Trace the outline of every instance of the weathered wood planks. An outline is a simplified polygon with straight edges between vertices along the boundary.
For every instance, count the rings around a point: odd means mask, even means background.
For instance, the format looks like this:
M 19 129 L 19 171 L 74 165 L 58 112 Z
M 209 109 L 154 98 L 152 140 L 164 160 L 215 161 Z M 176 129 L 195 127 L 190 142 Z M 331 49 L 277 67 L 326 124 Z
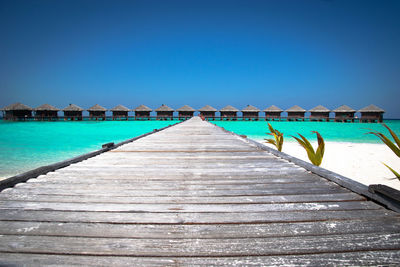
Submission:
M 120 266 L 143 265 L 149 266 L 250 265 L 303 265 L 318 266 L 328 264 L 339 265 L 400 264 L 400 215 L 389 210 L 351 191 L 261 149 L 257 146 L 197 118 L 193 119 L 118 147 L 110 151 L 17 185 L 0 193 L 0 265 L 71 265 Z

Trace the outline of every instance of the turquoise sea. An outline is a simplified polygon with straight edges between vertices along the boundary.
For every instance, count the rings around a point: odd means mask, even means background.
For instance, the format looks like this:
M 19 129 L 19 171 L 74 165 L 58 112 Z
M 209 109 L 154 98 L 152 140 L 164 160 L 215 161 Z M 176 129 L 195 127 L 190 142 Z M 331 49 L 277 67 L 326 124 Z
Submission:
M 179 122 L 177 121 L 115 121 L 51 122 L 11 122 L 0 120 L 0 178 L 6 178 L 32 169 L 41 166 L 50 164 L 101 148 L 102 144 L 110 142 L 118 142 Z M 270 122 L 275 128 L 284 133 L 286 140 L 290 141 L 290 135 L 300 133 L 314 140 L 316 136 L 310 131 L 319 131 L 326 141 L 379 143 L 379 139 L 371 135 L 366 135 L 368 128 L 380 131 L 387 132 L 382 125 L 375 123 L 345 123 L 323 122 L 285 122 Z M 231 131 L 256 139 L 266 138 L 266 132 L 268 132 L 267 122 L 263 121 L 214 121 L 213 123 Z M 400 134 L 400 120 L 388 120 L 384 121 L 397 133 Z

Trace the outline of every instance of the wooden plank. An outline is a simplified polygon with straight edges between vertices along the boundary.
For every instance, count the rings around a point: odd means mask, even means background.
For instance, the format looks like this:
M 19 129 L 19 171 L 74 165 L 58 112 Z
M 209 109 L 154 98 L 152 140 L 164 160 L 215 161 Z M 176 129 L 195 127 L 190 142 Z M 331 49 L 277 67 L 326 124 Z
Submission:
M 78 171 L 85 170 L 90 170 L 95 167 L 98 170 L 105 170 L 112 169 L 116 167 L 124 170 L 127 169 L 133 169 L 143 168 L 143 165 L 152 165 L 147 167 L 155 166 L 157 168 L 180 169 L 180 168 L 199 169 L 205 168 L 216 169 L 226 169 L 228 170 L 233 167 L 240 169 L 252 167 L 251 168 L 273 169 L 280 168 L 295 168 L 302 169 L 291 165 L 284 162 L 280 163 L 279 162 L 259 161 L 253 162 L 237 163 L 241 165 L 239 166 L 234 162 L 212 161 L 200 163 L 198 162 L 190 164 L 187 160 L 180 162 L 174 162 L 162 164 L 157 161 L 144 161 L 146 162 L 139 161 L 129 162 L 131 161 L 121 162 L 121 161 L 117 164 L 111 164 L 108 162 L 101 163 L 101 162 L 91 165 L 79 165 L 71 166 L 68 170 L 74 170 Z
M 166 186 L 165 184 L 149 183 L 127 183 L 123 186 L 125 191 L 132 190 L 164 190 L 167 188 L 170 190 L 190 190 L 194 191 L 227 190 L 245 190 L 252 191 L 250 190 L 277 189 L 304 188 L 307 189 L 313 186 L 321 188 L 327 188 L 338 187 L 333 183 L 325 181 L 323 182 L 319 182 L 316 186 L 314 182 L 292 183 L 279 183 L 267 184 L 263 183 L 243 184 L 193 184 L 171 183 Z M 79 189 L 83 187 L 95 191 L 110 191 L 114 189 L 120 189 L 120 185 L 88 183 L 83 186 L 79 184 L 71 183 L 23 183 L 15 186 L 14 188 L 18 190 L 23 188 L 30 190 L 38 189 L 43 190 L 63 188 L 61 190 L 68 190 Z
M 286 212 L 291 211 L 300 211 L 305 210 L 309 211 L 336 210 L 373 210 L 382 209 L 382 207 L 372 202 L 366 201 L 360 201 L 340 202 L 334 203 L 330 202 L 308 203 L 290 203 L 268 204 L 130 204 L 108 203 L 65 203 L 43 202 L 11 201 L 0 201 L 0 210 L 19 209 L 23 210 L 70 211 L 88 211 L 92 212 L 96 211 L 113 212 L 151 213 L 212 213 L 229 212 L 236 213 L 240 212 L 245 213 L 265 212 L 276 211 Z
M 320 211 L 273 211 L 269 212 L 247 213 L 244 217 L 242 212 L 236 213 L 229 212 L 211 213 L 140 213 L 126 212 L 122 213 L 118 212 L 93 212 L 87 211 L 83 212 L 69 211 L 48 211 L 20 210 L 3 210 L 0 214 L 0 221 L 29 221 L 52 222 L 72 222 L 115 223 L 126 224 L 124 223 L 141 224 L 204 224 L 247 223 L 266 223 L 289 222 L 323 221 L 332 220 L 363 219 L 379 218 L 389 216 L 399 216 L 398 213 L 392 212 L 384 209 L 372 210 Z
M 172 176 L 176 175 L 176 177 L 200 176 L 209 177 L 215 176 L 220 177 L 226 175 L 227 177 L 232 176 L 232 177 L 261 176 L 266 176 L 266 173 L 273 175 L 277 175 L 288 176 L 296 174 L 301 174 L 302 172 L 296 170 L 290 169 L 282 169 L 271 171 L 266 172 L 262 170 L 244 170 L 238 169 L 235 173 L 231 173 L 227 174 L 226 171 L 214 169 L 215 170 L 191 170 L 185 169 L 169 170 L 167 169 L 162 172 L 167 176 Z M 155 176 L 160 174 L 160 169 L 150 168 L 145 170 L 135 170 L 137 171 L 129 170 L 124 170 L 123 172 L 119 172 L 118 175 L 122 177 L 131 175 L 133 176 L 137 175 L 138 176 L 145 177 L 146 175 L 151 176 Z M 101 172 L 93 172 L 89 175 L 96 176 L 114 176 L 117 174 L 111 170 L 104 170 Z M 62 174 L 76 175 L 80 175 L 79 172 L 63 172 Z
M 317 186 L 310 188 L 286 187 L 288 188 L 270 188 L 255 190 L 256 189 L 248 190 L 210 190 L 192 191 L 184 189 L 180 190 L 156 190 L 152 189 L 146 190 L 142 189 L 138 190 L 126 190 L 119 188 L 106 188 L 101 191 L 95 191 L 86 188 L 70 190 L 59 188 L 51 188 L 47 189 L 37 188 L 25 188 L 21 187 L 17 188 L 7 189 L 6 192 L 14 191 L 18 191 L 19 194 L 56 195 L 73 195 L 77 196 L 86 195 L 106 195 L 110 197 L 119 196 L 129 196 L 133 197 L 140 196 L 148 196 L 152 197 L 165 196 L 237 196 L 254 196 L 277 195 L 283 195 L 320 194 L 345 193 L 350 191 L 343 188 L 335 186 L 327 186 L 317 187 Z
M 6 266 L 17 266 L 25 264 L 29 266 L 41 266 L 45 265 L 68 266 L 74 265 L 95 266 L 147 266 L 151 267 L 158 266 L 172 267 L 181 266 L 281 266 L 322 266 L 326 265 L 337 266 L 395 266 L 400 265 L 400 252 L 391 250 L 381 250 L 377 251 L 370 251 L 331 253 L 306 254 L 290 255 L 268 256 L 240 257 L 147 257 L 101 256 L 79 255 L 51 255 L 11 253 L 0 253 L 0 263 Z
M 269 154 L 257 153 L 241 153 L 241 155 L 235 156 L 229 154 L 229 156 L 221 153 L 220 156 L 214 156 L 210 153 L 204 154 L 204 156 L 194 155 L 182 155 L 175 153 L 176 157 L 172 163 L 167 156 L 160 155 L 157 157 L 149 155 L 145 156 L 142 154 L 135 156 L 130 154 L 126 155 L 120 155 L 112 157 L 109 156 L 97 157 L 90 161 L 81 162 L 76 165 L 83 166 L 92 166 L 101 163 L 107 162 L 108 165 L 118 165 L 126 163 L 134 163 L 138 160 L 142 162 L 152 162 L 157 161 L 160 165 L 169 164 L 181 164 L 184 162 L 192 164 L 206 164 L 218 160 L 219 163 L 228 164 L 240 164 L 244 163 L 246 164 L 254 162 L 276 162 L 276 158 Z M 295 164 L 285 161 L 280 161 L 293 166 Z
M 83 179 L 80 177 L 62 177 L 58 177 L 35 179 L 31 179 L 26 183 L 35 183 L 58 184 L 62 185 L 67 183 L 70 184 L 78 184 L 82 186 L 91 183 L 110 184 L 108 185 L 125 183 L 129 182 L 133 184 L 138 183 L 150 183 L 153 185 L 161 185 L 167 188 L 173 183 L 183 185 L 218 185 L 222 184 L 229 185 L 240 185 L 261 184 L 284 183 L 295 183 L 316 182 L 319 180 L 309 176 L 289 177 L 291 178 L 283 177 L 259 178 L 254 178 L 250 179 L 246 178 L 238 179 L 198 179 L 193 180 L 189 179 L 176 179 L 152 178 L 142 177 L 144 178 L 139 178 L 119 177 L 114 179 L 100 178 L 93 178 Z M 325 180 L 321 179 L 323 182 L 327 182 Z
M 79 197 L 67 195 L 53 195 L 19 194 L 18 190 L 11 191 L 13 192 L 0 194 L 0 200 L 38 201 L 39 202 L 55 202 L 64 203 L 62 202 L 77 203 L 140 203 L 144 204 L 159 203 L 174 203 L 187 204 L 191 203 L 206 204 L 229 203 L 233 204 L 238 203 L 269 204 L 267 203 L 296 203 L 319 202 L 363 201 L 367 200 L 363 197 L 354 193 L 318 194 L 290 195 L 255 196 L 229 196 L 221 197 L 217 196 L 209 197 L 155 197 L 141 197 L 119 196 L 97 195 L 90 196 L 84 195 Z
M 120 238 L 103 238 L 75 237 L 6 235 L 0 236 L 0 252 L 27 253 L 67 254 L 84 255 L 148 256 L 190 257 L 211 256 L 215 257 L 236 256 L 258 256 L 304 254 L 309 253 L 324 253 L 385 250 L 400 250 L 400 245 L 399 241 L 400 233 L 360 233 L 352 234 L 316 236 L 260 238 L 202 239 L 142 239 Z
M 0 235 L 15 235 L 58 236 L 92 237 L 137 238 L 166 239 L 183 239 L 237 238 L 287 237 L 317 235 L 347 234 L 368 233 L 389 233 L 398 231 L 400 224 L 400 220 L 395 217 L 362 220 L 352 220 L 305 222 L 275 223 L 273 224 L 221 224 L 199 225 L 193 224 L 189 225 L 175 224 L 156 225 L 152 224 L 118 224 L 96 223 L 74 223 L 42 222 L 20 222 L 0 221 Z
M 167 180 L 170 179 L 174 180 L 190 178 L 191 179 L 210 179 L 214 178 L 219 179 L 238 179 L 261 178 L 284 177 L 290 177 L 303 176 L 308 174 L 303 170 L 302 171 L 289 169 L 284 171 L 280 170 L 271 170 L 267 172 L 259 172 L 255 173 L 251 171 L 249 172 L 243 172 L 231 173 L 228 175 L 224 175 L 224 173 L 213 173 L 211 172 L 205 173 L 189 171 L 171 172 L 164 172 L 162 176 L 160 176 L 160 172 L 153 171 L 149 172 L 128 172 L 118 173 L 118 179 L 128 178 L 142 178 L 144 179 L 148 177 L 151 178 L 163 179 Z M 48 178 L 67 177 L 81 177 L 81 179 L 91 179 L 98 178 L 111 179 L 115 178 L 115 173 L 111 172 L 98 172 L 94 170 L 88 172 L 71 172 L 69 171 L 57 172 L 53 174 L 49 174 Z

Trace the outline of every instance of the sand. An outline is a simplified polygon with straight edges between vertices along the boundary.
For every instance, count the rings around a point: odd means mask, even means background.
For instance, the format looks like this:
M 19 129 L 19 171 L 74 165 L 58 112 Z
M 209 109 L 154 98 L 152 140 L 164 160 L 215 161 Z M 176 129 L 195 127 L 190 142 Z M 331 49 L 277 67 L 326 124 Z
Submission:
M 322 162 L 321 167 L 337 173 L 366 185 L 375 184 L 384 184 L 400 191 L 400 182 L 394 175 L 388 168 L 384 166 L 381 162 L 385 163 L 400 173 L 400 158 L 395 155 L 386 145 L 382 144 L 358 143 L 326 142 L 325 154 Z M 310 162 L 304 149 L 296 142 L 285 142 L 283 146 L 283 152 L 308 162 Z M 264 144 L 264 140 L 255 140 Z M 312 147 L 317 148 L 316 141 Z M 265 144 L 274 148 L 273 145 Z

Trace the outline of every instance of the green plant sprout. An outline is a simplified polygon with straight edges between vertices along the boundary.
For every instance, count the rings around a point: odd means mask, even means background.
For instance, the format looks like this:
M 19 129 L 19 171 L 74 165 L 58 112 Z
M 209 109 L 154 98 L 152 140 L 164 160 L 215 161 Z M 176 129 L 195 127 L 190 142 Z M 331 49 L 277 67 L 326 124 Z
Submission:
M 395 142 L 394 144 L 387 136 L 386 137 L 383 133 L 376 131 L 371 130 L 373 131 L 366 133 L 368 134 L 372 134 L 376 136 L 381 139 L 381 141 L 385 144 L 399 157 L 400 157 L 400 140 L 396 134 L 385 124 L 383 123 L 382 125 L 389 131 L 391 135 Z M 400 174 L 386 164 L 382 162 L 397 178 L 398 179 L 400 180 Z
M 295 138 L 298 143 L 306 150 L 308 157 L 312 164 L 313 164 L 319 167 L 322 162 L 323 156 L 324 156 L 325 146 L 324 140 L 320 134 L 316 131 L 312 131 L 312 133 L 316 133 L 317 135 L 318 143 L 318 147 L 315 153 L 314 149 L 311 144 L 305 137 L 298 133 L 298 134 L 301 138 L 301 139 L 294 136 L 291 137 Z
M 273 139 L 263 139 L 268 143 L 272 144 L 273 145 L 277 148 L 278 151 L 282 151 L 283 143 L 284 139 L 283 137 L 283 133 L 279 132 L 279 131 L 274 129 L 271 125 L 272 124 L 268 123 L 268 128 L 269 126 L 270 133 L 266 133 L 267 135 L 271 135 L 275 138 Z

